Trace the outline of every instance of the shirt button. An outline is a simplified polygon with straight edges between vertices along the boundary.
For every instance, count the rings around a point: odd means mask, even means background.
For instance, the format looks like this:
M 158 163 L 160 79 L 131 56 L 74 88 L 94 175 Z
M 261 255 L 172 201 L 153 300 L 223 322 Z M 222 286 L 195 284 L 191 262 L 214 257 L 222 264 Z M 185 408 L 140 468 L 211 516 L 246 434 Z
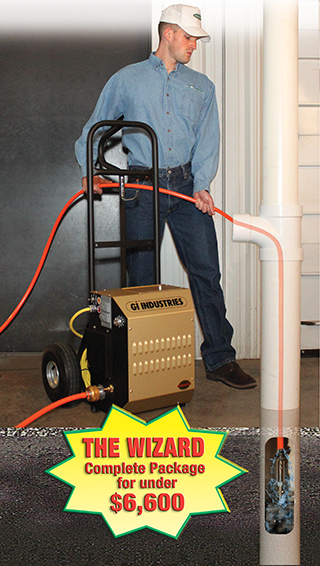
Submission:
M 169 151 L 171 151 L 171 148 L 169 148 Z
M 169 128 L 168 130 L 169 134 L 171 131 Z
M 169 112 L 167 110 L 167 115 L 169 115 Z
M 167 97 L 169 97 L 169 94 L 167 92 Z

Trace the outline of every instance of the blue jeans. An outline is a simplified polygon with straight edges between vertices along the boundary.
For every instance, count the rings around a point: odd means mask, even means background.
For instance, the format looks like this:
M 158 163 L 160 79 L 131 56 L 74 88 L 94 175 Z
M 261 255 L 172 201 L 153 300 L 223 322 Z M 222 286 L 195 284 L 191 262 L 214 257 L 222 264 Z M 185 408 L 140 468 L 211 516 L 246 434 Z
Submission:
M 165 222 L 167 222 L 174 240 L 180 259 L 187 272 L 195 307 L 204 336 L 204 341 L 201 347 L 202 356 L 206 370 L 211 371 L 235 359 L 236 352 L 231 344 L 233 328 L 226 318 L 226 311 L 223 293 L 220 284 L 220 273 L 216 234 L 213 220 L 208 214 L 204 214 L 196 208 L 194 204 L 172 196 L 160 194 L 160 237 L 163 237 Z M 153 193 L 147 190 L 139 190 L 136 199 L 126 202 L 127 239 L 153 239 Z M 130 286 L 149 285 L 154 283 L 154 272 L 153 251 L 145 250 L 128 252 L 127 261 Z M 190 163 L 179 168 L 160 170 L 158 186 L 193 197 L 193 180 Z M 136 193 L 135 189 L 126 189 L 126 198 L 132 198 Z M 151 185 L 151 181 L 146 178 L 138 183 Z

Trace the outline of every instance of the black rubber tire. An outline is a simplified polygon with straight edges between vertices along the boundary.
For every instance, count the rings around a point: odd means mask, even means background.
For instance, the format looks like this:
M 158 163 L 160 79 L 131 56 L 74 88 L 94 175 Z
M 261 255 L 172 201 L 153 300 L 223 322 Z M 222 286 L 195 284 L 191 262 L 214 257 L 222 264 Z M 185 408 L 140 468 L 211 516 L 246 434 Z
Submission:
M 42 360 L 42 376 L 44 387 L 49 398 L 53 402 L 74 394 L 82 392 L 82 383 L 80 367 L 75 350 L 69 345 L 58 342 L 48 346 L 43 353 Z M 67 403 L 66 407 L 72 405 Z

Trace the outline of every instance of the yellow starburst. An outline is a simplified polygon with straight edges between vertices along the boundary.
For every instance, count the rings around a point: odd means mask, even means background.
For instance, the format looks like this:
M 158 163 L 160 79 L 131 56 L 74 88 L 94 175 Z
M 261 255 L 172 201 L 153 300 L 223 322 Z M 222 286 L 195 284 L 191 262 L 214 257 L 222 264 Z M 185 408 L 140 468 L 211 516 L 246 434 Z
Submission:
M 248 471 L 218 455 L 227 436 L 226 432 L 190 428 L 181 409 L 177 407 L 148 423 L 113 405 L 101 428 L 68 432 L 64 434 L 74 455 L 46 471 L 74 488 L 65 507 L 66 511 L 101 514 L 116 537 L 144 528 L 151 528 L 174 538 L 178 537 L 191 515 L 230 511 L 220 490 L 223 485 Z

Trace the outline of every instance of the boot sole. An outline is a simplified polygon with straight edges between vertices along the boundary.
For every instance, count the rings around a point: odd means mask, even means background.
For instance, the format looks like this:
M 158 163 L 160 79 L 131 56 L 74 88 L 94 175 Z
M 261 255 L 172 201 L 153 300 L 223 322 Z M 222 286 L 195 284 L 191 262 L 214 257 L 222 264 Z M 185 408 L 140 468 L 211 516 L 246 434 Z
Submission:
M 256 387 L 257 385 L 257 383 L 253 383 L 244 385 L 236 385 L 233 383 L 226 380 L 222 378 L 216 377 L 210 377 L 206 376 L 208 380 L 214 381 L 217 382 L 221 382 L 229 387 L 239 389 L 252 389 Z

